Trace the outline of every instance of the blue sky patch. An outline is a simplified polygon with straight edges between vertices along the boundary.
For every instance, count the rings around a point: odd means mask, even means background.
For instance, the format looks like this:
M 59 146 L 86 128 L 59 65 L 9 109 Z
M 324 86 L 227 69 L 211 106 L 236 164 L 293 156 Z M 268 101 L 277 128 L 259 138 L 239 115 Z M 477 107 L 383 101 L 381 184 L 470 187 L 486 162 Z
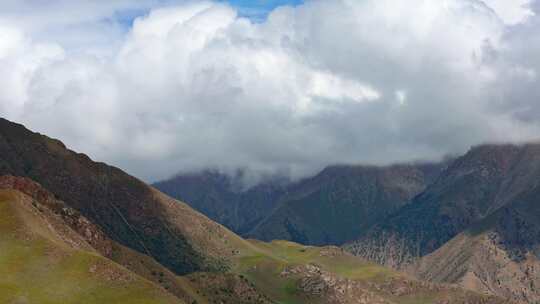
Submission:
M 267 17 L 268 13 L 277 7 L 287 5 L 292 5 L 292 6 L 301 4 L 305 1 L 301 0 L 251 0 L 253 1 L 245 0 L 227 0 L 227 2 L 234 7 L 237 8 L 241 16 L 249 18 L 255 21 L 259 21 L 263 20 Z

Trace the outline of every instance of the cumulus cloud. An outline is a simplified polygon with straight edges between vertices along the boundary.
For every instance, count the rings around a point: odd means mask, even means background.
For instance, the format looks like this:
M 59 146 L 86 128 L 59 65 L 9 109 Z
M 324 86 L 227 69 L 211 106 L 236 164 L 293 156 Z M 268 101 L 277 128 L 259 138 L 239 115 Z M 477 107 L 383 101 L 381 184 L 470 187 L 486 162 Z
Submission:
M 535 15 L 531 7 L 531 0 L 515 0 L 511 1 L 503 0 L 484 0 L 487 5 L 494 10 L 499 17 L 507 24 L 515 24 L 520 23 L 524 21 L 528 18 Z
M 229 172 L 244 168 L 253 177 L 285 173 L 294 178 L 312 174 L 326 165 L 338 163 L 362 163 L 381 164 L 422 159 L 435 159 L 449 153 L 461 153 L 471 145 L 489 141 L 519 141 L 536 139 L 540 127 L 538 99 L 540 92 L 537 73 L 540 66 L 539 24 L 534 3 L 518 0 L 513 7 L 503 6 L 503 2 L 470 0 L 424 1 L 367 0 L 309 1 L 297 7 L 278 7 L 263 21 L 255 22 L 239 16 L 235 9 L 223 3 L 197 1 L 151 8 L 126 29 L 117 31 L 118 22 L 103 22 L 104 18 L 114 20 L 115 12 L 131 7 L 127 0 L 114 7 L 100 8 L 93 18 L 81 21 L 92 35 L 81 45 L 62 39 L 63 30 L 49 36 L 49 26 L 43 32 L 30 25 L 37 19 L 48 25 L 47 16 L 14 23 L 17 10 L 0 19 L 0 70 L 7 84 L 0 89 L 0 115 L 23 123 L 36 130 L 58 137 L 71 147 L 118 166 L 139 177 L 152 181 L 180 172 L 217 168 Z M 99 52 L 80 51 L 98 45 Z M 114 35 L 104 39 L 109 33 L 101 27 L 110 27 Z M 79 16 L 67 22 L 76 27 Z

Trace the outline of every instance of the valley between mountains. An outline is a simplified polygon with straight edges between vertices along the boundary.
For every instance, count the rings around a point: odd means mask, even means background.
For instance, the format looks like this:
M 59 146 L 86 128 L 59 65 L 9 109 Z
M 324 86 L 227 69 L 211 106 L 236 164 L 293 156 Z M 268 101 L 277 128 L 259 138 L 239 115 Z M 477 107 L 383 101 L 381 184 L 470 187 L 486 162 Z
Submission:
M 467 303 L 471 304 L 536 303 L 540 300 L 540 211 L 539 207 L 540 145 L 474 147 L 464 156 L 437 164 L 416 164 L 385 167 L 339 166 L 327 168 L 317 176 L 293 183 L 274 179 L 248 189 L 237 188 L 229 177 L 212 172 L 182 176 L 150 186 L 115 167 L 93 161 L 86 155 L 69 150 L 59 141 L 31 131 L 15 123 L 0 118 L 0 303 L 230 303 Z
M 420 279 L 438 283 L 455 284 L 467 289 L 523 303 L 538 303 L 540 299 L 540 187 L 540 144 L 533 143 L 520 145 L 483 145 L 471 148 L 465 155 L 440 162 L 396 165 L 384 167 L 362 166 L 332 166 L 313 177 L 292 183 L 271 180 L 246 190 L 238 190 L 233 179 L 214 171 L 181 175 L 154 185 L 174 197 L 188 201 L 191 206 L 223 224 L 243 236 L 264 240 L 283 239 L 310 245 L 336 245 L 355 255 L 375 263 L 408 273 Z

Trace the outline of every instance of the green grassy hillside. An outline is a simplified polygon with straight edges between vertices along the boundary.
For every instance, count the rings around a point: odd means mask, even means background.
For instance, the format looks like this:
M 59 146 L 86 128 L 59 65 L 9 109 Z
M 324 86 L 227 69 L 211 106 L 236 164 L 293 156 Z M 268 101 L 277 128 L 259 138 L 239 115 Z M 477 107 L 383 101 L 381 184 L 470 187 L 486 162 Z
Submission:
M 326 303 L 400 303 L 404 304 L 439 303 L 504 303 L 504 301 L 491 297 L 485 297 L 474 293 L 451 287 L 420 282 L 405 275 L 363 260 L 349 254 L 337 247 L 321 247 L 305 246 L 286 241 L 275 241 L 268 243 L 250 240 L 255 249 L 252 254 L 238 258 L 234 271 L 253 284 L 260 291 L 278 303 L 285 304 Z
M 17 191 L 7 190 L 0 190 L 0 267 L 2 274 L 0 278 L 0 303 L 39 303 L 43 304 L 72 303 L 132 303 L 136 304 L 183 303 L 167 293 L 156 285 L 138 276 L 87 248 L 69 233 L 56 231 L 44 216 L 32 204 L 30 198 Z

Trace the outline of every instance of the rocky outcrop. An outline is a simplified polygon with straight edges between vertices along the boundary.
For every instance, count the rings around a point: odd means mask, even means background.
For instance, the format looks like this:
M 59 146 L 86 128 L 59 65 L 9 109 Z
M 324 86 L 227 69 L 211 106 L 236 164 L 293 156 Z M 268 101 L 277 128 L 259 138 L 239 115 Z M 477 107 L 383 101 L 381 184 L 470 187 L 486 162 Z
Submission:
M 70 228 L 81 236 L 92 248 L 96 250 L 102 255 L 109 258 L 112 256 L 113 247 L 113 243 L 100 228 L 91 222 L 74 209 L 69 207 L 63 202 L 56 199 L 54 195 L 39 184 L 27 178 L 6 175 L 0 177 L 0 189 L 10 189 L 17 190 L 33 198 L 32 205 L 45 214 L 52 214 L 57 217 Z M 57 224 L 57 229 L 64 229 L 61 224 Z
M 335 304 L 389 304 L 394 302 L 388 299 L 406 298 L 409 297 L 412 299 L 419 294 L 447 294 L 447 298 L 435 299 L 433 303 L 442 304 L 473 304 L 484 304 L 507 303 L 506 301 L 495 297 L 488 298 L 468 292 L 464 292 L 456 287 L 426 283 L 409 279 L 405 277 L 393 277 L 385 279 L 379 281 L 375 280 L 370 281 L 356 280 L 341 277 L 324 270 L 319 266 L 315 264 L 288 266 L 281 273 L 281 277 L 292 278 L 296 278 L 296 287 L 299 292 L 315 299 L 323 299 L 324 303 Z
M 383 304 L 390 303 L 381 296 L 370 290 L 364 286 L 359 282 L 348 279 L 342 278 L 323 270 L 318 266 L 314 264 L 306 264 L 308 265 L 290 266 L 285 268 L 281 273 L 282 277 L 298 278 L 296 285 L 299 292 L 311 297 L 324 299 L 325 303 L 337 303 L 341 304 L 350 303 L 366 303 Z

